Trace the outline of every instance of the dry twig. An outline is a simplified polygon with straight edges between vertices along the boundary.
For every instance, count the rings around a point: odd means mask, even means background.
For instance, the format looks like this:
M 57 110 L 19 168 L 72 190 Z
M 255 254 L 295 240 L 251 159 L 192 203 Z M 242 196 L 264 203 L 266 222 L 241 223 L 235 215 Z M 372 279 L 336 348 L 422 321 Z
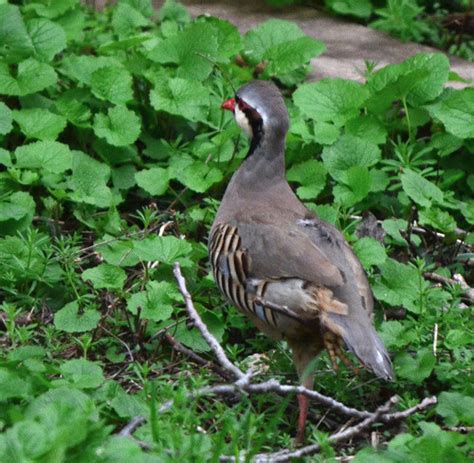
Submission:
M 251 383 L 252 371 L 244 373 L 229 360 L 216 338 L 209 331 L 196 310 L 191 297 L 186 287 L 186 283 L 181 271 L 179 263 L 174 264 L 174 273 L 180 291 L 183 296 L 189 316 L 215 354 L 222 368 L 230 373 L 235 380 L 232 384 L 217 385 L 204 387 L 190 392 L 186 395 L 186 399 L 195 399 L 203 396 L 224 395 L 256 394 L 274 392 L 281 395 L 296 394 L 303 394 L 327 407 L 362 421 L 341 431 L 334 433 L 328 438 L 330 443 L 336 443 L 347 440 L 359 435 L 377 421 L 389 423 L 404 419 L 417 412 L 424 410 L 437 402 L 435 397 L 426 398 L 415 406 L 400 412 L 389 413 L 390 408 L 399 400 L 395 395 L 389 401 L 372 412 L 358 410 L 347 406 L 332 398 L 301 386 L 283 385 L 274 379 L 255 384 Z M 286 449 L 277 452 L 257 455 L 251 460 L 256 463 L 273 462 L 283 462 L 291 459 L 313 454 L 318 452 L 320 448 L 319 444 L 313 444 L 294 451 Z M 143 417 L 136 417 L 120 432 L 120 435 L 130 436 L 136 428 L 144 422 Z M 174 400 L 169 400 L 161 405 L 157 411 L 160 415 L 174 406 Z M 233 462 L 238 461 L 232 456 L 223 456 L 219 459 L 224 462 Z

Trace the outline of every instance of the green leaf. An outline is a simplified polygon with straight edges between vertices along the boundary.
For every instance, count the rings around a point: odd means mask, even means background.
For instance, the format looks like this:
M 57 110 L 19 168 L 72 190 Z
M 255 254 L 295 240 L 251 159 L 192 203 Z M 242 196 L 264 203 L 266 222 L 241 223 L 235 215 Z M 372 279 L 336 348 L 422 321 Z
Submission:
M 145 169 L 135 174 L 135 178 L 138 185 L 140 187 L 146 191 L 153 196 L 158 196 L 162 195 L 167 191 L 169 182 L 169 176 L 167 170 L 159 167 L 155 167 L 150 169 Z
M 116 33 L 121 37 L 134 34 L 143 27 L 149 25 L 149 20 L 137 9 L 131 5 L 124 2 L 119 2 L 116 8 L 114 8 L 112 15 L 112 25 Z
M 18 147 L 15 152 L 16 163 L 16 167 L 20 168 L 35 169 L 41 169 L 53 173 L 61 173 L 71 168 L 72 155 L 68 145 L 54 141 L 39 141 Z
M 0 135 L 5 135 L 9 133 L 12 129 L 13 128 L 12 123 L 12 112 L 8 106 L 4 103 L 0 101 Z
M 27 192 L 15 192 L 0 199 L 0 235 L 12 235 L 30 226 L 34 215 L 36 206 L 33 198 Z
M 172 236 L 152 236 L 140 241 L 134 241 L 134 248 L 137 255 L 141 259 L 145 261 L 157 261 L 172 265 L 175 262 L 181 258 L 189 255 L 191 251 L 191 244 L 185 240 L 182 240 Z
M 371 189 L 371 177 L 367 167 L 355 165 L 349 168 L 341 174 L 341 180 L 342 184 L 336 185 L 333 189 L 334 196 L 337 202 L 347 206 L 351 206 L 363 200 L 368 194 Z
M 435 185 L 421 176 L 421 175 L 408 169 L 406 169 L 400 176 L 403 189 L 408 196 L 416 203 L 423 207 L 430 207 L 433 202 L 438 204 L 443 202 L 443 192 Z
M 335 12 L 344 15 L 348 15 L 353 16 L 359 18 L 367 19 L 371 16 L 372 10 L 372 5 L 370 0 L 326 0 L 325 4 Z
M 175 0 L 165 0 L 165 1 L 159 11 L 159 17 L 160 21 L 170 20 L 179 23 L 185 23 L 190 21 L 190 15 L 184 6 L 180 3 Z
M 90 280 L 95 289 L 115 289 L 120 290 L 122 289 L 126 279 L 126 273 L 122 268 L 112 265 L 104 263 L 99 265 L 96 267 L 85 270 L 82 274 L 81 278 L 85 281 Z
M 397 348 L 401 348 L 409 345 L 415 340 L 417 336 L 415 331 L 408 329 L 405 325 L 398 321 L 392 320 L 383 322 L 380 328 L 379 333 L 387 349 Z
M 422 225 L 428 225 L 439 231 L 443 233 L 453 233 L 456 228 L 456 222 L 452 216 L 447 212 L 435 207 L 432 207 L 428 209 L 423 209 L 418 212 L 419 223 Z
M 462 138 L 474 138 L 474 88 L 470 87 L 462 90 L 446 90 L 438 101 L 426 107 L 432 117 L 436 118 L 443 123 L 447 131 L 456 136 Z
M 72 176 L 70 182 L 70 187 L 73 191 L 71 198 L 75 201 L 82 202 L 100 207 L 107 207 L 113 204 L 113 200 L 112 193 L 107 183 L 110 178 L 110 168 L 105 164 L 101 163 L 79 151 L 73 151 L 72 164 Z
M 246 58 L 251 64 L 255 65 L 264 61 L 268 61 L 265 71 L 265 75 L 278 75 L 287 73 L 310 61 L 310 59 L 320 54 L 326 49 L 323 43 L 305 35 L 303 31 L 293 22 L 277 19 L 270 19 L 258 25 L 258 26 L 246 33 L 244 40 L 244 54 Z
M 35 108 L 33 109 L 25 109 L 13 111 L 13 118 L 19 125 L 22 131 L 27 138 L 34 138 L 42 140 L 55 140 L 64 129 L 67 123 L 66 119 L 63 117 L 53 113 L 46 109 Z
M 73 8 L 78 6 L 79 0 L 50 0 L 43 3 L 29 3 L 28 7 L 35 11 L 38 16 L 44 17 L 50 19 L 57 18 Z
M 65 57 L 61 62 L 61 72 L 72 79 L 76 80 L 82 84 L 91 86 L 92 73 L 103 67 L 123 67 L 120 61 L 112 57 L 84 55 L 79 56 L 71 54 Z
M 33 52 L 33 46 L 18 6 L 3 3 L 0 7 L 0 56 L 9 63 L 16 63 L 30 56 Z
M 174 284 L 164 281 L 159 282 L 153 281 L 147 285 L 146 291 L 142 291 L 131 296 L 127 303 L 127 308 L 132 314 L 137 314 L 140 309 L 140 318 L 157 322 L 169 319 L 173 312 L 173 304 L 182 299 Z
M 109 101 L 118 105 L 125 104 L 133 99 L 132 82 L 132 76 L 126 69 L 112 66 L 107 66 L 105 67 L 101 67 L 93 72 L 91 76 L 90 82 L 93 94 L 103 100 Z
M 208 165 L 201 161 L 194 161 L 189 157 L 182 156 L 178 158 L 172 158 L 170 164 L 170 178 L 174 178 L 195 192 L 202 193 L 206 191 L 214 184 L 221 181 L 223 177 L 221 171 L 214 167 Z
M 28 59 L 18 64 L 18 71 L 15 77 L 9 68 L 5 63 L 0 63 L 0 94 L 16 96 L 22 96 L 41 91 L 50 86 L 55 84 L 57 79 L 56 73 L 52 67 L 47 64 L 39 62 L 33 59 Z
M 8 399 L 17 398 L 21 399 L 27 397 L 31 392 L 31 384 L 26 380 L 21 378 L 15 373 L 3 368 L 0 368 L 0 403 L 5 403 Z
M 379 145 L 385 143 L 387 136 L 387 131 L 383 124 L 374 116 L 370 115 L 360 116 L 349 120 L 345 125 L 345 133 L 369 141 L 374 144 Z
M 47 19 L 33 19 L 27 22 L 27 28 L 33 45 L 35 56 L 42 61 L 50 61 L 60 52 L 66 48 L 66 35 L 64 29 L 59 25 Z
M 474 424 L 474 399 L 473 397 L 456 392 L 442 392 L 439 396 L 436 410 L 438 414 L 444 417 L 445 423 L 449 426 L 456 426 L 460 423 L 467 426 L 470 426 Z
M 364 237 L 354 242 L 353 247 L 354 251 L 362 263 L 365 269 L 369 269 L 375 265 L 381 265 L 386 261 L 387 257 L 384 246 L 377 241 L 373 238 L 369 237 Z
M 228 21 L 211 16 L 201 16 L 196 20 L 205 24 L 215 35 L 217 42 L 217 61 L 227 62 L 232 57 L 236 56 L 242 50 L 242 43 L 241 36 L 237 27 Z
M 387 109 L 392 102 L 405 98 L 415 107 L 433 100 L 442 92 L 444 85 L 448 78 L 449 68 L 449 62 L 446 56 L 442 54 L 418 54 L 399 64 L 388 65 L 372 75 L 368 80 L 368 87 L 372 94 L 368 104 L 371 109 L 379 111 Z
M 177 77 L 196 81 L 196 84 L 208 77 L 213 68 L 213 63 L 206 58 L 207 55 L 212 59 L 219 60 L 217 36 L 217 32 L 206 24 L 202 23 L 192 23 L 177 34 L 170 37 L 160 42 L 148 53 L 147 57 L 153 61 L 162 64 L 173 64 L 177 66 Z
M 315 160 L 309 160 L 293 166 L 287 171 L 287 177 L 290 182 L 293 181 L 298 183 L 303 186 L 298 187 L 297 192 L 298 196 L 302 199 L 312 199 L 316 198 L 326 185 L 326 180 L 327 172 L 323 163 Z
M 57 329 L 63 331 L 70 333 L 77 333 L 89 331 L 96 328 L 101 317 L 101 313 L 96 310 L 87 308 L 81 311 L 80 312 L 78 303 L 74 301 L 65 305 L 62 309 L 55 313 L 54 319 L 54 323 Z
M 436 363 L 436 359 L 429 349 L 424 348 L 418 351 L 415 358 L 407 353 L 402 353 L 397 356 L 394 363 L 395 365 L 397 375 L 415 384 L 421 384 L 424 380 L 430 376 Z
M 306 117 L 321 122 L 332 122 L 337 126 L 341 126 L 347 121 L 357 116 L 369 94 L 366 88 L 362 85 L 356 82 L 342 79 L 325 79 L 318 82 L 305 84 L 301 85 L 293 94 L 293 100 L 295 104 Z
M 154 109 L 183 117 L 191 121 L 206 121 L 209 108 L 209 97 L 208 90 L 199 82 L 178 78 L 175 78 L 164 81 L 160 81 L 157 86 L 150 91 L 150 102 Z
M 71 383 L 76 387 L 80 389 L 85 389 L 96 388 L 102 384 L 105 379 L 101 368 L 98 363 L 83 359 L 73 359 L 65 362 L 60 366 L 60 370 L 65 380 L 69 381 Z
M 57 112 L 64 116 L 66 119 L 74 125 L 80 127 L 85 127 L 89 128 L 90 126 L 91 111 L 84 101 L 87 98 L 83 95 L 89 93 L 77 88 L 63 92 L 55 101 L 55 105 Z
M 107 115 L 99 113 L 95 115 L 93 126 L 94 132 L 98 137 L 105 138 L 110 145 L 117 146 L 125 146 L 134 143 L 138 138 L 141 128 L 140 118 L 132 111 L 123 106 L 116 106 L 109 109 Z
M 197 328 L 190 329 L 184 324 L 179 324 L 174 334 L 175 338 L 191 349 L 196 352 L 207 352 L 211 349 Z M 203 313 L 201 311 L 201 316 L 208 328 L 218 341 L 222 341 L 223 335 L 225 331 L 224 323 L 212 312 L 207 311 Z
M 392 306 L 403 306 L 412 312 L 417 313 L 420 311 L 419 304 L 419 280 L 420 278 L 416 269 L 410 266 L 398 262 L 389 258 L 380 266 L 381 272 L 381 276 L 372 287 L 376 298 Z
M 341 181 L 345 181 L 345 172 L 354 166 L 367 167 L 371 167 L 379 161 L 381 156 L 380 149 L 374 144 L 368 141 L 349 135 L 342 135 L 338 141 L 333 145 L 329 147 L 324 147 L 322 155 L 323 161 L 331 176 L 336 180 Z

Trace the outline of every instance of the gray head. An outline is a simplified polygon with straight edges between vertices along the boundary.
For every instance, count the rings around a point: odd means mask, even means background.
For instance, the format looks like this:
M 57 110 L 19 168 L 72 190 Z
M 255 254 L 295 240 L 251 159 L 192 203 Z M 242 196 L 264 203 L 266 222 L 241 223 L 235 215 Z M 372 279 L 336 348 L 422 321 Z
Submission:
M 263 81 L 255 80 L 241 87 L 237 92 L 235 98 L 226 101 L 222 106 L 225 109 L 232 110 L 237 123 L 250 137 L 255 138 L 270 135 L 280 137 L 284 137 L 288 130 L 289 122 L 288 113 L 282 96 L 276 85 L 269 81 Z

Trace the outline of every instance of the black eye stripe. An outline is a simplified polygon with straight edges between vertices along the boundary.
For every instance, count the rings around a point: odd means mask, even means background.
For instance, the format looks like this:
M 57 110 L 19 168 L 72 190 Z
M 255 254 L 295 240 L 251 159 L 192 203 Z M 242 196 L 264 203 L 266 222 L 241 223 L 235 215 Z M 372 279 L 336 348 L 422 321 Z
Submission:
M 254 152 L 256 148 L 260 143 L 263 137 L 264 133 L 263 120 L 261 116 L 257 110 L 248 104 L 240 98 L 236 96 L 235 99 L 239 109 L 243 112 L 247 119 L 251 127 L 252 131 L 252 135 L 250 148 L 249 152 L 247 156 L 250 156 Z

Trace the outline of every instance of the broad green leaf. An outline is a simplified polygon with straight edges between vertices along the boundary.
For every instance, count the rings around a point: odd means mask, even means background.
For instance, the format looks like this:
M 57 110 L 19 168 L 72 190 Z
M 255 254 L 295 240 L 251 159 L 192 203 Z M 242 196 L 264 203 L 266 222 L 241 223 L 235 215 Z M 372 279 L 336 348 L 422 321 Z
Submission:
M 127 190 L 131 188 L 137 184 L 135 176 L 137 172 L 135 167 L 130 164 L 125 164 L 125 165 L 118 167 L 112 169 L 112 179 L 114 187 L 123 190 Z
M 16 163 L 16 167 L 30 169 L 41 169 L 53 173 L 61 173 L 71 168 L 72 156 L 68 145 L 54 141 L 39 141 L 30 144 L 18 147 L 15 152 Z
M 430 115 L 443 123 L 447 131 L 456 136 L 462 138 L 474 138 L 474 88 L 470 87 L 462 90 L 446 90 L 439 100 L 432 104 L 427 106 Z
M 70 187 L 73 191 L 71 198 L 75 201 L 82 202 L 100 207 L 107 207 L 111 205 L 113 201 L 112 193 L 107 184 L 110 177 L 110 167 L 98 161 L 79 151 L 73 151 L 72 164 L 72 176 L 70 180 Z
M 94 133 L 98 136 L 106 139 L 108 143 L 114 146 L 125 146 L 134 143 L 138 138 L 141 128 L 140 118 L 132 111 L 123 106 L 116 106 L 108 110 L 107 115 L 100 113 L 95 116 L 93 125 Z
M 13 118 L 19 125 L 24 135 L 28 138 L 43 140 L 55 140 L 64 129 L 66 126 L 67 122 L 65 118 L 59 115 L 53 113 L 46 109 L 35 108 L 33 109 L 25 109 L 13 111 Z
M 12 129 L 12 112 L 8 106 L 4 103 L 0 101 L 0 135 L 5 135 L 9 133 Z
M 171 164 L 171 172 L 170 177 L 176 178 L 180 182 L 187 187 L 192 190 L 199 193 L 203 193 L 209 189 L 213 185 L 221 181 L 223 177 L 222 173 L 219 169 L 210 166 L 201 161 L 196 161 L 189 163 L 185 158 L 173 160 Z
M 119 2 L 116 8 L 114 8 L 112 15 L 112 25 L 116 33 L 121 37 L 136 33 L 137 31 L 141 30 L 141 27 L 147 26 L 150 24 L 148 19 L 142 14 L 143 13 L 131 5 L 124 2 Z
M 118 67 L 108 66 L 104 67 L 101 67 L 92 73 L 90 82 L 94 95 L 103 100 L 106 100 L 118 105 L 126 103 L 133 99 L 132 82 L 132 77 L 126 69 Z
M 217 32 L 204 23 L 192 23 L 179 33 L 168 38 L 160 42 L 148 53 L 147 57 L 153 61 L 162 64 L 170 64 L 177 65 L 177 77 L 196 81 L 198 83 L 209 76 L 214 65 L 206 57 L 218 59 L 218 44 Z
M 122 268 L 105 263 L 86 270 L 82 273 L 81 278 L 85 281 L 90 280 L 95 289 L 115 289 L 120 290 L 122 289 L 126 279 L 126 273 Z
M 218 61 L 226 62 L 230 58 L 238 54 L 242 48 L 242 40 L 238 28 L 228 21 L 211 16 L 201 16 L 196 20 L 205 24 L 215 34 L 217 41 L 217 51 Z
M 33 46 L 18 6 L 7 4 L 0 4 L 0 55 L 5 62 L 10 63 L 16 63 L 30 56 L 33 52 Z
M 42 3 L 32 3 L 27 6 L 36 12 L 38 16 L 44 17 L 49 19 L 53 19 L 57 18 L 65 13 L 78 6 L 80 0 L 49 0 Z
M 135 178 L 138 186 L 147 191 L 150 195 L 154 196 L 158 196 L 162 195 L 167 191 L 169 182 L 169 176 L 167 170 L 159 167 L 155 167 L 150 169 L 145 169 L 136 173 Z
M 266 61 L 268 62 L 265 72 L 266 75 L 271 75 L 284 74 L 289 72 L 308 62 L 312 58 L 322 53 L 325 49 L 325 44 L 305 35 L 304 33 L 295 23 L 278 19 L 270 19 L 246 33 L 244 40 L 244 55 L 249 62 L 254 65 Z
M 29 226 L 31 224 L 35 211 L 35 203 L 32 197 L 27 192 L 15 192 L 0 199 L 0 235 L 10 235 L 22 230 Z
M 315 160 L 309 160 L 293 166 L 287 171 L 287 179 L 291 182 L 296 182 L 303 186 L 297 187 L 297 193 L 300 198 L 304 200 L 317 198 L 326 185 L 326 181 L 327 171 L 323 163 Z
M 474 398 L 468 395 L 465 395 L 458 392 L 442 392 L 439 396 L 436 410 L 439 415 L 443 416 L 444 420 L 448 426 L 456 426 L 460 424 L 468 426 L 474 425 Z
M 418 212 L 419 223 L 422 225 L 427 225 L 432 227 L 444 233 L 451 233 L 455 231 L 456 227 L 456 222 L 452 216 L 447 212 L 435 207 L 431 207 L 427 209 L 423 209 Z
M 162 6 L 159 11 L 159 17 L 160 21 L 164 21 L 169 20 L 175 22 L 182 23 L 186 23 L 190 21 L 190 15 L 187 10 L 182 4 L 175 0 L 165 0 Z
M 366 197 L 371 189 L 371 177 L 367 167 L 355 165 L 350 167 L 345 171 L 341 173 L 340 179 L 342 183 L 337 185 L 333 188 L 333 193 L 337 202 L 347 206 L 351 206 L 359 202 Z
M 150 100 L 151 104 L 155 110 L 167 112 L 176 115 L 181 116 L 191 121 L 206 121 L 209 108 L 209 96 L 208 91 L 200 82 L 177 78 L 173 78 L 166 81 L 160 81 L 150 92 Z
M 123 67 L 120 61 L 112 57 L 104 56 L 99 56 L 83 55 L 79 56 L 71 54 L 65 57 L 61 62 L 61 72 L 65 74 L 69 77 L 76 80 L 82 84 L 91 86 L 92 74 L 97 70 L 103 67 Z
M 346 173 L 353 166 L 367 167 L 371 167 L 379 161 L 381 156 L 380 149 L 374 144 L 368 141 L 349 135 L 343 135 L 333 146 L 323 148 L 322 158 L 328 171 L 333 178 L 339 181 L 344 181 Z
M 148 17 L 153 16 L 154 12 L 154 8 L 152 2 L 152 0 L 121 0 L 121 3 L 125 3 L 131 6 L 136 10 L 140 12 L 143 16 Z
M 412 312 L 417 313 L 420 311 L 419 305 L 420 291 L 419 277 L 416 269 L 408 265 L 403 264 L 389 258 L 380 266 L 381 272 L 380 280 L 379 278 L 372 287 L 376 298 L 392 306 L 402 305 Z
M 183 257 L 187 257 L 190 253 L 192 249 L 191 245 L 188 241 L 179 239 L 173 236 L 151 236 L 139 241 L 134 241 L 134 249 L 137 256 L 144 261 L 157 261 L 172 265 L 178 260 Z
M 144 399 L 137 394 L 129 394 L 125 393 L 122 389 L 119 389 L 110 403 L 111 406 L 120 418 L 132 418 L 138 416 L 145 416 L 149 409 L 148 405 Z M 120 461 L 120 457 L 117 454 L 117 459 L 112 459 L 109 461 Z
M 89 331 L 96 327 L 101 317 L 100 311 L 88 308 L 81 311 L 77 302 L 72 302 L 67 304 L 61 309 L 55 313 L 54 320 L 55 327 L 59 330 L 71 333 L 77 333 Z
M 369 115 L 367 116 L 361 116 L 348 120 L 345 125 L 345 133 L 349 135 L 355 136 L 377 145 L 384 144 L 388 135 L 387 130 L 381 122 L 374 116 Z
M 90 127 L 91 111 L 85 102 L 88 97 L 84 95 L 89 93 L 82 89 L 75 88 L 64 92 L 55 100 L 55 105 L 57 112 L 64 116 L 71 123 L 76 126 L 83 127 Z
M 83 358 L 81 359 L 74 359 L 66 361 L 60 366 L 60 370 L 65 380 L 71 383 L 77 388 L 82 389 L 96 388 L 102 384 L 105 379 L 101 368 L 96 362 L 92 362 Z
M 47 19 L 33 19 L 27 22 L 27 27 L 33 46 L 35 55 L 39 60 L 49 62 L 60 52 L 66 47 L 66 35 L 64 29 L 58 24 Z
M 427 180 L 417 173 L 407 169 L 400 176 L 403 189 L 408 196 L 416 203 L 423 207 L 430 207 L 433 202 L 438 204 L 443 202 L 443 192 L 435 185 L 431 182 Z
M 0 401 L 2 405 L 9 399 L 16 398 L 21 399 L 27 397 L 31 392 L 31 384 L 26 380 L 21 378 L 15 373 L 4 368 L 0 368 Z
M 148 320 L 152 320 L 156 322 L 169 319 L 173 312 L 173 306 L 176 301 L 182 300 L 181 296 L 174 285 L 165 281 L 158 282 L 152 281 L 147 286 L 146 291 L 142 291 L 131 295 L 127 303 L 127 308 L 131 313 L 136 314 L 140 311 L 140 318 Z
M 16 96 L 22 96 L 41 91 L 48 87 L 55 84 L 57 79 L 56 73 L 52 67 L 45 63 L 41 63 L 33 59 L 28 59 L 18 64 L 18 71 L 15 76 L 6 63 L 0 63 L 0 94 Z
M 325 79 L 318 82 L 305 84 L 301 85 L 293 94 L 293 100 L 295 104 L 306 117 L 321 122 L 333 122 L 336 126 L 341 126 L 347 121 L 357 116 L 369 94 L 366 88 L 362 85 L 356 82 L 342 79 Z
M 210 350 L 209 346 L 202 336 L 198 329 L 196 328 L 189 329 L 184 323 L 178 325 L 177 329 L 174 335 L 176 339 L 183 343 L 194 351 L 199 352 L 206 352 Z M 223 322 L 213 313 L 209 311 L 206 311 L 200 315 L 208 328 L 218 341 L 222 341 L 223 336 L 225 329 Z
M 402 353 L 397 356 L 394 363 L 395 364 L 396 372 L 399 377 L 404 378 L 415 384 L 420 384 L 428 377 L 429 377 L 436 363 L 436 359 L 429 349 L 423 348 L 417 352 L 416 357 L 412 357 L 409 353 Z
M 407 329 L 406 325 L 402 324 L 400 321 L 390 320 L 388 321 L 384 321 L 379 329 L 379 333 L 387 349 L 398 348 L 404 347 L 409 345 L 416 339 L 417 335 L 414 330 Z
M 337 13 L 344 15 L 348 15 L 353 16 L 359 18 L 367 19 L 371 16 L 372 10 L 372 4 L 370 0 L 326 0 L 326 5 L 330 8 Z
M 405 98 L 415 107 L 431 101 L 441 94 L 444 85 L 448 78 L 449 68 L 449 61 L 445 55 L 438 53 L 436 54 L 419 54 L 412 57 L 399 64 L 395 64 L 386 66 L 371 76 L 368 80 L 368 87 L 372 95 L 367 105 L 374 110 L 382 111 L 388 108 L 393 101 Z
M 369 237 L 364 237 L 354 242 L 353 247 L 354 251 L 360 260 L 366 270 L 375 265 L 381 265 L 386 261 L 387 257 L 385 249 L 383 245 L 378 241 L 373 238 Z

